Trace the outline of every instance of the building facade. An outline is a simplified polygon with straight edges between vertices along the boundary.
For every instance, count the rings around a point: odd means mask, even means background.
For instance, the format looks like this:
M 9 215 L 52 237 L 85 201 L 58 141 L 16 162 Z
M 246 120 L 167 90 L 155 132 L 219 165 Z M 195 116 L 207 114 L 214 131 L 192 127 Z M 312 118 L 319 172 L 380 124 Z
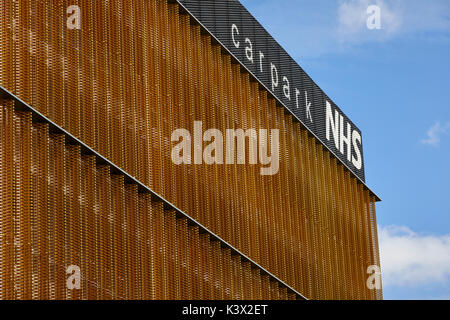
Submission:
M 361 132 L 293 61 L 283 60 L 283 50 L 270 43 L 271 39 L 237 1 L 96 0 L 0 1 L 0 235 L 0 299 L 382 299 L 381 289 L 367 287 L 368 267 L 379 266 L 375 204 L 378 198 L 365 184 Z M 205 129 L 277 129 L 279 133 L 279 168 L 274 175 L 260 175 L 261 164 L 213 163 L 175 164 L 172 155 L 176 143 L 171 134 L 180 127 L 193 133 L 199 120 Z M 78 268 L 81 277 L 79 289 L 68 286 L 69 266 Z

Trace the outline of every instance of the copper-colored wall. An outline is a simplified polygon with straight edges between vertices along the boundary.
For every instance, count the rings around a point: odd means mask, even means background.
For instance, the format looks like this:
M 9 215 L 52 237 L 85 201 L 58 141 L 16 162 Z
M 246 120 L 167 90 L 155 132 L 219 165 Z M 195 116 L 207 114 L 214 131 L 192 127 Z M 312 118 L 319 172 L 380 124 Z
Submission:
M 179 14 L 178 5 L 162 0 L 106 1 L 21 0 L 0 2 L 0 84 L 46 115 L 61 126 L 174 204 L 301 293 L 312 299 L 381 298 L 381 290 L 369 290 L 366 286 L 368 265 L 379 265 L 374 198 L 343 166 L 296 122 L 263 90 L 217 45 L 186 15 Z M 275 176 L 260 176 L 260 165 L 173 165 L 170 156 L 173 144 L 170 140 L 171 133 L 178 128 L 192 129 L 194 120 L 202 120 L 204 128 L 216 128 L 223 131 L 228 128 L 280 129 L 280 170 Z M 59 207 L 69 201 L 74 208 L 80 208 L 81 198 L 77 195 L 61 203 L 47 190 L 46 213 L 50 216 L 61 214 Z M 66 8 L 77 3 L 82 11 L 81 30 L 68 30 Z M 87 237 L 103 237 L 103 230 L 89 229 Z M 180 268 L 177 264 L 166 263 L 158 266 L 163 272 L 165 268 Z M 2 218 L 10 213 L 1 199 Z M 69 259 L 72 253 L 63 253 L 64 248 L 55 248 Z M 68 209 L 64 215 L 72 217 L 73 209 Z M 99 245 L 96 250 L 108 250 L 107 246 Z M 96 183 L 96 190 L 102 190 L 102 183 Z M 102 272 L 107 272 L 108 266 L 101 265 Z M 170 294 L 174 294 L 175 288 L 169 287 Z M 99 290 L 107 290 L 105 282 Z M 2 184 L 2 193 L 9 188 Z M 69 220 L 62 226 L 69 228 Z M 79 259 L 88 259 L 82 253 Z
M 63 135 L 50 133 L 48 124 L 32 123 L 31 112 L 14 111 L 12 102 L 0 100 L 0 154 L 1 200 L 0 205 L 2 238 L 0 256 L 0 299 L 286 299 L 295 297 L 257 269 L 211 239 L 207 233 L 200 234 L 197 226 L 188 225 L 187 219 L 176 217 L 175 211 L 164 211 L 162 202 L 152 201 L 149 194 L 138 193 L 137 185 L 124 184 L 124 176 L 111 174 L 109 165 L 96 165 L 94 156 L 81 155 L 79 146 L 67 144 Z M 79 266 L 82 274 L 80 290 L 71 290 L 66 287 L 66 268 L 71 265 Z

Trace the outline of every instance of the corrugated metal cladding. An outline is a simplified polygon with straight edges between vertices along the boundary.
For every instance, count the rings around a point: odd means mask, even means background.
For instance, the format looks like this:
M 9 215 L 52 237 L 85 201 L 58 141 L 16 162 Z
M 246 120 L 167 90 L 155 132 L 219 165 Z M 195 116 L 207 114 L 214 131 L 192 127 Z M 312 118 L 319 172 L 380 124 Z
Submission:
M 330 102 L 334 110 L 338 110 L 344 119 L 344 124 L 349 123 L 361 136 L 361 132 L 339 108 L 317 85 L 309 76 L 253 17 L 238 0 L 177 0 L 181 5 L 190 13 L 230 52 L 289 110 L 328 148 L 358 177 L 364 182 L 365 178 L 362 143 L 358 145 L 361 150 L 362 164 L 360 168 L 356 167 L 352 161 L 336 147 L 333 139 L 327 139 L 325 130 L 326 120 L 326 101 Z M 283 92 L 283 75 L 288 79 L 290 91 L 289 98 Z M 278 86 L 272 89 L 272 76 L 271 62 L 275 66 L 277 71 L 273 73 L 273 79 L 278 79 Z M 308 116 L 306 105 L 311 102 L 312 116 L 313 122 Z M 246 48 L 252 48 L 248 55 L 254 59 L 248 60 Z M 308 94 L 308 101 L 306 101 L 305 90 Z M 231 30 L 234 24 L 237 29 Z M 299 94 L 296 93 L 295 89 L 299 89 Z M 357 154 L 352 151 L 352 156 Z M 260 53 L 264 54 L 262 59 Z
M 1 145 L 0 149 L 1 165 L 1 228 L 2 232 L 0 282 L 0 298 L 5 299 L 292 299 L 297 297 L 256 269 L 226 248 L 222 248 L 220 242 L 211 240 L 208 234 L 199 232 L 198 227 L 188 225 L 187 218 L 177 218 L 175 211 L 164 211 L 162 202 L 152 201 L 149 194 L 138 193 L 137 185 L 124 184 L 124 176 L 112 174 L 110 166 L 97 164 L 94 156 L 82 155 L 80 147 L 68 144 L 64 135 L 50 133 L 48 124 L 32 122 L 31 112 L 15 111 L 13 102 L 0 99 Z M 77 265 L 84 271 L 80 290 L 70 290 L 65 286 L 67 265 Z
M 328 151 L 296 121 L 228 55 L 175 2 L 142 0 L 126 1 L 45 1 L 0 1 L 0 84 L 102 155 L 185 212 L 295 290 L 312 299 L 382 299 L 381 290 L 368 290 L 366 267 L 379 264 L 374 196 Z M 180 298 L 296 298 L 281 284 L 204 234 L 145 195 L 139 193 L 136 186 L 124 183 L 124 176 L 112 174 L 110 166 L 96 164 L 92 156 L 85 156 L 62 135 L 49 132 L 47 124 L 34 121 L 29 113 L 15 109 L 11 100 L 3 100 L 0 109 L 0 298 L 23 298 L 78 298 Z M 261 176 L 259 165 L 174 165 L 171 160 L 171 134 L 176 127 L 192 130 L 194 120 L 202 120 L 204 128 L 280 129 L 280 170 L 275 176 Z M 81 290 L 67 290 L 65 267 L 78 264 L 82 273 Z M 82 23 L 80 30 L 71 30 L 66 27 L 67 7 L 75 4 L 81 7 Z

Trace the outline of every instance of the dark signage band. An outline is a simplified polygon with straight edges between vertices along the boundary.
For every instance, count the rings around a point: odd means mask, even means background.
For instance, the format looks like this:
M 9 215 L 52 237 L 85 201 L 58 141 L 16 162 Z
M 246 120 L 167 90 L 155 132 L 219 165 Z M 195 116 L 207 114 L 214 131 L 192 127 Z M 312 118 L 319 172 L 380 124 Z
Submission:
M 245 8 L 238 0 L 177 0 L 181 5 L 211 33 L 263 86 L 276 97 L 278 101 L 282 104 L 342 162 L 363 182 L 365 182 L 364 163 L 361 132 L 333 101 L 326 95 L 308 75 L 270 35 Z

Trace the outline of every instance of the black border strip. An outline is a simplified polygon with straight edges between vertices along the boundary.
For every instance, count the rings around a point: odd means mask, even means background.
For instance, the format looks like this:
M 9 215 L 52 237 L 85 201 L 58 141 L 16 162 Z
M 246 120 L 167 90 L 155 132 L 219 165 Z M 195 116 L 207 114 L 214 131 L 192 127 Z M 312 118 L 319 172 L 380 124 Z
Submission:
M 201 22 L 199 18 L 196 17 L 194 13 L 187 8 L 180 0 L 173 0 L 169 2 L 173 2 L 176 1 L 181 8 L 190 16 L 229 54 L 234 60 L 238 62 L 240 66 L 246 70 L 268 93 L 270 95 L 280 104 L 283 106 L 286 111 L 290 114 L 321 144 L 348 170 L 352 173 L 363 186 L 367 190 L 374 196 L 377 202 L 381 201 L 381 198 L 367 186 L 365 182 L 345 163 L 310 129 L 297 116 L 288 108 L 286 104 L 282 101 L 269 90 L 259 78 L 238 59 L 217 37 Z

